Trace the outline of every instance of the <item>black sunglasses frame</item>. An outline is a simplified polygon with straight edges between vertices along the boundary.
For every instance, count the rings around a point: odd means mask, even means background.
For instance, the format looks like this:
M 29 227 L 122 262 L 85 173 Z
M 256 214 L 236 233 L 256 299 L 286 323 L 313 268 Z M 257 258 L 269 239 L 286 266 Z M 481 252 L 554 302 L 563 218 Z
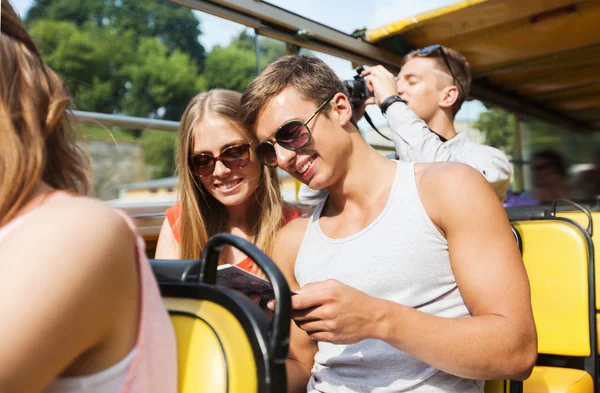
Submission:
M 190 161 L 193 172 L 196 176 L 200 177 L 204 177 L 213 174 L 216 167 L 216 164 L 219 160 L 225 166 L 230 169 L 240 169 L 246 166 L 250 160 L 250 144 L 246 143 L 242 143 L 225 147 L 221 150 L 220 154 L 216 157 L 206 153 L 202 153 L 196 154 L 190 156 Z M 239 148 L 243 146 L 248 157 L 249 158 L 245 158 L 246 162 L 243 166 L 234 166 L 233 168 L 228 165 L 231 165 L 222 159 L 222 155 L 226 152 L 231 149 Z M 213 164 L 201 166 L 205 168 L 212 165 L 212 169 L 210 174 L 202 175 L 199 172 L 200 168 L 194 162 L 194 158 L 201 156 L 207 156 L 213 159 Z
M 308 125 L 309 122 L 334 98 L 333 96 L 329 98 L 320 106 L 317 109 L 309 119 L 305 121 L 306 122 L 297 119 L 291 120 L 287 122 L 282 125 L 266 140 L 258 144 L 255 148 L 255 153 L 262 163 L 267 166 L 271 168 L 277 167 L 277 163 L 273 165 L 268 163 L 264 160 L 259 152 L 260 147 L 266 145 L 271 145 L 274 151 L 275 149 L 275 143 L 279 144 L 279 145 L 288 150 L 295 151 L 302 149 L 310 143 L 312 139 L 312 131 Z M 306 143 L 299 147 L 294 148 L 281 143 L 278 139 L 278 133 L 285 127 L 290 124 L 300 124 L 305 127 L 308 133 L 308 139 Z M 269 140 L 274 137 L 275 142 Z

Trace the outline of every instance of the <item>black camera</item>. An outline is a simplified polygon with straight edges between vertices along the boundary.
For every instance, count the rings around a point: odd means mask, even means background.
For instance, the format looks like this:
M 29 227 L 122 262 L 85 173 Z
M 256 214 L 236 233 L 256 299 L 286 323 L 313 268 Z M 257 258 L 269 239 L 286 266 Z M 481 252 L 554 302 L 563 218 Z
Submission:
M 369 90 L 367 86 L 367 82 L 361 74 L 364 70 L 364 66 L 360 66 L 356 68 L 357 75 L 352 79 L 343 81 L 344 85 L 348 91 L 348 95 L 350 102 L 354 105 L 360 104 L 370 97 L 374 94 Z

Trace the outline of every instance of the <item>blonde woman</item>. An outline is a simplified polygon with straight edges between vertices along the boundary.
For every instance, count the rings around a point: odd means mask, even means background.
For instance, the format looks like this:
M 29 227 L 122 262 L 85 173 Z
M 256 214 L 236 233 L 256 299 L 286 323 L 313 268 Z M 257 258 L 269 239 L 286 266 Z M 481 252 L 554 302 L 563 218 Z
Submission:
M 254 142 L 250 134 L 241 125 L 237 119 L 240 107 L 241 93 L 222 89 L 216 89 L 199 95 L 192 99 L 182 117 L 180 124 L 177 165 L 179 176 L 181 201 L 166 211 L 166 218 L 160 233 L 156 254 L 157 259 L 195 259 L 200 257 L 209 237 L 215 233 L 226 232 L 239 236 L 254 243 L 267 254 L 271 253 L 275 234 L 285 223 L 300 216 L 300 210 L 282 201 L 275 168 L 264 167 L 256 156 L 252 147 Z M 229 247 L 223 251 L 220 263 L 234 264 L 255 274 L 260 271 L 248 257 L 237 250 Z
M 143 240 L 133 232 L 131 221 L 102 203 L 79 195 L 87 186 L 87 161 L 75 145 L 66 112 L 70 100 L 60 78 L 44 64 L 31 38 L 7 0 L 1 2 L 0 31 L 0 343 L 0 393 L 59 393 L 76 392 L 103 393 L 173 393 L 177 391 L 176 351 L 174 334 L 145 255 Z

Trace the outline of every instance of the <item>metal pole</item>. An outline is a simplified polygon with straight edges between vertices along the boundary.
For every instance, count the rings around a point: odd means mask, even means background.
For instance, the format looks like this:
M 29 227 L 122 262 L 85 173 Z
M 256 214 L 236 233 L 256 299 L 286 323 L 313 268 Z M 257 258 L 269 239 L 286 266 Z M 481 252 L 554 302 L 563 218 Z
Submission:
M 515 140 L 515 150 L 514 171 L 515 187 L 517 188 L 516 192 L 520 192 L 524 190 L 524 186 L 523 167 L 524 163 L 523 154 L 522 143 L 523 145 L 521 130 L 521 123 L 520 116 L 513 113 L 514 124 L 515 128 L 514 132 Z
M 71 117 L 76 121 L 80 123 L 85 123 L 103 126 L 114 126 L 118 127 L 143 130 L 147 129 L 174 132 L 178 132 L 179 122 L 154 119 L 141 118 L 128 116 L 107 114 L 81 111 L 71 111 Z
M 255 47 L 256 59 L 256 73 L 257 77 L 259 75 L 261 71 L 260 60 L 259 39 L 259 34 L 257 29 L 255 29 L 254 32 L 255 33 L 254 38 Z

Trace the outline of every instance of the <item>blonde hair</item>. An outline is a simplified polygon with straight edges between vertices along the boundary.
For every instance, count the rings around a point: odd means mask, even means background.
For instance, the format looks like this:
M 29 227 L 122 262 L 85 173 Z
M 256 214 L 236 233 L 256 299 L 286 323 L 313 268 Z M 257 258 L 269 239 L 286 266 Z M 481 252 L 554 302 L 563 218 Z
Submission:
M 249 143 L 255 144 L 256 140 L 237 120 L 240 109 L 240 93 L 222 89 L 215 89 L 208 92 L 199 94 L 193 98 L 187 107 L 180 122 L 178 143 L 177 166 L 179 177 L 181 200 L 181 213 L 179 224 L 181 229 L 180 246 L 182 260 L 199 258 L 209 238 L 216 233 L 228 231 L 227 223 L 229 218 L 226 207 L 215 199 L 202 185 L 192 169 L 191 159 L 194 143 L 194 131 L 208 115 L 219 116 L 228 121 L 243 132 Z M 276 170 L 263 165 L 259 184 L 254 194 L 257 209 L 252 209 L 250 219 L 254 224 L 250 235 L 257 246 L 267 254 L 271 253 L 275 236 L 282 224 L 283 206 Z
M 0 227 L 11 220 L 23 206 L 38 181 L 42 180 L 53 188 L 77 192 L 86 192 L 88 188 L 87 160 L 75 143 L 72 131 L 66 111 L 71 101 L 63 82 L 43 61 L 32 39 L 27 32 L 23 24 L 7 0 L 2 0 L 1 5 L 0 63 Z
M 469 97 L 472 78 L 469 64 L 464 56 L 454 49 L 443 46 L 441 46 L 455 75 L 457 81 L 456 86 L 458 90 L 458 97 L 452 107 L 452 112 L 455 117 L 464 102 Z M 441 54 L 440 50 L 433 50 L 424 55 L 421 55 L 421 49 L 417 49 L 410 52 L 403 57 L 401 67 L 411 59 L 417 57 L 425 57 L 435 59 L 436 64 L 435 68 L 451 77 L 452 76 Z

